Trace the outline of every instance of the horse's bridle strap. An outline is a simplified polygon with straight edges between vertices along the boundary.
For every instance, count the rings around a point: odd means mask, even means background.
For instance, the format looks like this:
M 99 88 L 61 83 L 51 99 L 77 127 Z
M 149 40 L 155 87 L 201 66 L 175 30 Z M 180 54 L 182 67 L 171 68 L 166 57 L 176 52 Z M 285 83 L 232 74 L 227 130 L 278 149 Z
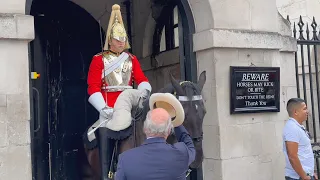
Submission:
M 195 101 L 202 100 L 202 95 L 196 95 L 191 97 L 193 98 L 191 99 L 190 99 L 186 96 L 178 96 L 178 100 L 181 101 Z

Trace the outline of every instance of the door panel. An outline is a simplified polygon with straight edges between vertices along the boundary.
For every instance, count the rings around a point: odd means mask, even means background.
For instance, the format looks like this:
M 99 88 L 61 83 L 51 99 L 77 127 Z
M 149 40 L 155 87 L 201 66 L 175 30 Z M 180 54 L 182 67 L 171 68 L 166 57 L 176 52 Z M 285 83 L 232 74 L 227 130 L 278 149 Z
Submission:
M 48 2 L 34 1 L 32 12 L 35 18 L 35 26 L 36 38 L 31 45 L 32 63 L 31 70 L 41 73 L 40 79 L 33 80 L 32 85 L 34 90 L 33 97 L 33 128 L 37 129 L 41 125 L 38 132 L 33 132 L 32 144 L 33 174 L 33 179 L 42 180 L 50 179 L 55 180 L 75 180 L 82 179 L 83 174 L 82 165 L 86 164 L 82 141 L 82 135 L 87 127 L 97 120 L 98 114 L 94 108 L 88 103 L 87 84 L 86 82 L 88 69 L 92 58 L 95 54 L 101 51 L 100 29 L 99 25 L 93 17 L 80 7 L 69 1 L 62 1 Z
M 48 110 L 47 93 L 46 70 L 46 61 L 42 61 L 46 58 L 45 57 L 44 49 L 42 47 L 42 43 L 40 38 L 43 29 L 37 28 L 35 31 L 35 38 L 30 44 L 31 59 L 31 63 L 30 70 L 36 72 L 40 74 L 40 78 L 35 80 L 31 80 L 32 90 L 32 103 L 31 101 L 32 109 L 32 123 L 31 131 L 32 141 L 31 145 L 32 157 L 32 163 L 33 179 L 49 179 L 49 150 L 48 127 L 48 118 L 47 114 Z M 35 19 L 35 26 L 43 22 L 43 19 L 36 16 Z M 37 63 L 34 62 L 38 59 Z

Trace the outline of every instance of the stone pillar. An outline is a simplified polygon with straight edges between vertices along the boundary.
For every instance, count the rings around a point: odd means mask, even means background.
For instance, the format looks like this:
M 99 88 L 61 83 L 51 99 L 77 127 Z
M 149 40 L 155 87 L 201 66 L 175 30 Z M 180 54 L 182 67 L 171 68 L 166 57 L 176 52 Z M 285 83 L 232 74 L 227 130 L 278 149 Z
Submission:
M 29 81 L 28 42 L 34 38 L 33 17 L 24 15 L 25 4 L 25 0 L 12 0 L 8 1 L 1 1 L 0 4 L 0 179 L 8 179 L 13 180 L 22 179 L 31 180 L 31 158 L 30 135 L 30 112 Z
M 285 104 L 289 98 L 296 96 L 295 81 L 294 54 L 296 47 L 296 41 L 292 38 L 289 23 L 278 14 L 275 0 L 256 0 L 252 1 L 242 0 L 214 0 L 202 1 L 190 0 L 197 27 L 194 36 L 194 49 L 197 53 L 198 73 L 207 70 L 207 81 L 204 88 L 204 95 L 206 103 L 207 112 L 204 123 L 204 151 L 205 157 L 203 167 L 205 180 L 228 180 L 232 179 L 243 180 L 255 179 L 272 180 L 284 179 L 284 159 L 282 151 L 282 130 L 287 116 Z M 230 115 L 230 66 L 251 66 L 280 67 L 280 113 L 263 113 Z M 210 16 L 214 19 L 204 18 Z

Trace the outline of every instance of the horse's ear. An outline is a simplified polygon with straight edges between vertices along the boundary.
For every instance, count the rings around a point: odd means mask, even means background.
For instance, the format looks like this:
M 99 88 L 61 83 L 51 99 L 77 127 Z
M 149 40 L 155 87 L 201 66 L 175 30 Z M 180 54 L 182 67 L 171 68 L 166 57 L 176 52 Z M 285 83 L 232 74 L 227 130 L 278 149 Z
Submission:
M 182 88 L 175 78 L 173 77 L 171 73 L 170 72 L 170 77 L 171 83 L 173 87 L 177 93 L 177 95 L 184 95 L 184 92 Z
M 198 83 L 197 83 L 200 90 L 201 92 L 206 81 L 206 71 L 204 71 L 200 74 L 199 78 Z

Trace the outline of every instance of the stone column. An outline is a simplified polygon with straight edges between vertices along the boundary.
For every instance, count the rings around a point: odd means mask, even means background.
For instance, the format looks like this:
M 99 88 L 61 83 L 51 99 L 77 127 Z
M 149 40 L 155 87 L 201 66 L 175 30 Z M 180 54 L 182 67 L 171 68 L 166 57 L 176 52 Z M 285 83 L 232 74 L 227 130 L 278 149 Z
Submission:
M 28 43 L 34 38 L 33 17 L 24 15 L 25 4 L 25 0 L 11 0 L 9 1 L 1 1 L 0 4 L 0 179 L 14 180 L 19 179 L 31 180 L 31 158 L 30 135 L 30 111 L 29 82 Z
M 194 35 L 194 48 L 197 53 L 198 73 L 207 70 L 207 81 L 204 88 L 207 112 L 204 123 L 204 150 L 205 158 L 203 166 L 205 180 L 228 180 L 232 179 L 243 180 L 257 179 L 264 180 L 275 180 L 284 179 L 284 159 L 282 151 L 282 130 L 287 116 L 285 104 L 289 98 L 296 96 L 295 81 L 294 54 L 296 47 L 296 42 L 291 36 L 289 23 L 278 14 L 275 0 L 209 0 L 208 3 L 190 0 L 193 11 L 203 9 L 202 11 L 194 14 L 198 31 Z M 280 113 L 263 113 L 230 115 L 230 66 L 280 67 Z M 209 15 L 212 13 L 213 20 L 202 18 Z

